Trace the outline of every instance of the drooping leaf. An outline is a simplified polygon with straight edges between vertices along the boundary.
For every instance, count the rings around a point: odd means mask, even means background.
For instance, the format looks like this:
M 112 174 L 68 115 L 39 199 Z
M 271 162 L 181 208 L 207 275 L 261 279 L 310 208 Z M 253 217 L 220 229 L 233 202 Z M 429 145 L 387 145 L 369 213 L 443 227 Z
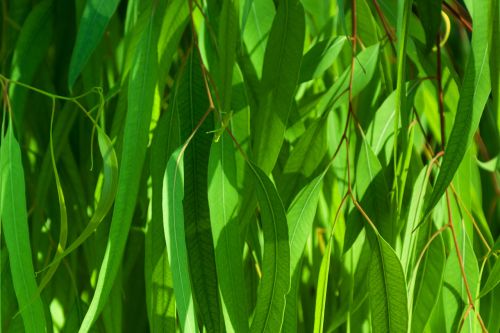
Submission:
M 41 65 L 49 47 L 53 36 L 53 20 L 54 8 L 52 0 L 44 0 L 35 7 L 27 18 L 20 33 L 13 56 L 12 64 L 11 79 L 22 82 L 26 84 L 31 84 L 40 65 Z M 17 85 L 12 85 L 10 91 L 10 97 L 14 115 L 15 124 L 18 128 L 22 129 L 24 125 L 24 115 L 28 94 L 28 90 Z
M 289 157 L 285 164 L 283 172 L 286 173 L 301 173 L 308 178 L 313 173 L 320 163 L 327 150 L 327 130 L 328 128 L 326 119 L 323 117 L 313 123 L 308 127 L 303 135 L 299 138 L 297 143 L 291 152 Z
M 172 277 L 177 311 L 181 328 L 185 332 L 198 332 L 198 326 L 194 310 L 194 305 L 191 286 L 185 233 L 184 226 L 184 211 L 182 201 L 184 197 L 184 184 L 182 146 L 173 153 L 168 162 L 163 183 L 163 194 L 162 198 L 163 216 L 163 221 L 168 258 L 170 264 L 172 268 Z
M 419 267 L 416 284 L 412 297 L 413 303 L 411 326 L 411 331 L 417 333 L 423 332 L 433 310 L 438 300 L 436 296 L 440 294 L 443 281 L 444 271 L 446 260 L 443 241 L 441 236 L 437 236 L 432 242 L 426 252 Z M 422 237 L 424 245 L 427 241 L 429 237 Z M 430 232 L 434 230 L 429 226 Z M 423 230 L 418 231 L 424 234 Z M 426 234 L 424 236 L 431 236 Z
M 285 308 L 285 298 L 290 286 L 290 250 L 287 221 L 284 208 L 275 187 L 270 180 L 259 167 L 249 162 L 249 166 L 254 179 L 261 215 L 261 219 L 264 236 L 264 253 L 262 265 L 262 279 L 259 284 L 258 297 L 253 320 L 250 329 L 251 332 L 277 332 L 281 330 Z
M 467 61 L 462 86 L 460 90 L 460 98 L 452 130 L 445 149 L 445 155 L 442 162 L 438 176 L 431 195 L 426 204 L 425 215 L 428 215 L 444 193 L 451 181 L 465 155 L 474 134 L 477 129 L 487 100 L 491 90 L 490 84 L 489 65 L 488 55 L 491 47 L 488 38 L 488 30 L 490 26 L 491 10 L 491 2 L 487 1 L 480 5 L 474 6 L 473 20 L 474 22 L 474 31 L 472 37 L 472 50 Z
M 314 333 L 320 333 L 324 331 L 325 314 L 325 310 L 327 299 L 328 278 L 330 269 L 331 247 L 332 242 L 329 243 L 322 258 L 319 272 L 317 288 L 315 310 L 314 317 Z
M 91 55 L 97 46 L 104 34 L 106 28 L 120 1 L 118 0 L 89 0 L 86 4 L 80 23 L 76 40 L 72 55 L 68 79 L 68 85 L 71 88 L 87 63 Z
M 408 38 L 411 15 L 411 11 L 413 0 L 406 0 L 404 1 L 398 1 L 397 8 L 397 69 L 395 105 L 395 116 L 393 125 L 394 129 L 393 153 L 395 178 L 393 183 L 391 199 L 395 207 L 395 220 L 399 219 L 402 199 L 405 188 L 406 176 L 404 163 L 408 161 L 411 156 L 412 144 L 408 144 L 408 136 L 406 132 L 409 126 L 410 113 L 407 110 L 406 74 L 407 70 L 407 50 Z M 401 139 L 403 147 L 406 147 L 406 151 L 398 154 L 399 134 L 400 121 L 403 134 Z
M 372 317 L 372 329 L 374 333 L 383 332 L 388 332 L 393 333 L 402 332 L 407 332 L 408 326 L 408 318 L 407 295 L 405 279 L 401 264 L 395 252 L 383 238 L 377 235 L 376 242 L 373 242 L 372 262 L 369 272 L 370 306 Z
M 260 79 L 262 76 L 262 67 L 263 67 L 266 44 L 276 11 L 274 4 L 266 0 L 246 0 L 245 6 L 242 6 L 247 14 L 248 12 L 247 19 L 242 22 L 243 40 L 249 54 L 249 59 L 255 68 L 257 78 Z
M 227 332 L 248 332 L 248 319 L 249 313 L 247 295 L 245 291 L 243 261 L 243 243 L 240 234 L 240 227 L 238 218 L 238 211 L 240 204 L 241 196 L 238 192 L 235 155 L 236 151 L 231 139 L 227 133 L 223 133 L 219 141 L 212 143 L 208 168 L 209 183 L 208 188 L 208 195 L 213 239 L 215 251 L 215 260 Z
M 321 41 L 317 43 L 309 50 L 304 55 L 301 65 L 299 77 L 299 83 L 305 82 L 317 78 L 330 67 L 342 50 L 347 39 L 344 35 L 330 39 Z
M 129 229 L 132 221 L 139 184 L 147 147 L 155 87 L 158 62 L 156 41 L 158 36 L 158 18 L 162 12 L 159 8 L 151 7 L 151 19 L 138 48 L 129 83 L 128 107 L 125 125 L 121 162 L 116 199 L 114 207 L 109 238 L 106 251 L 101 267 L 94 295 L 79 332 L 87 332 L 100 314 L 107 299 L 121 263 Z
M 266 48 L 263 69 L 263 74 L 261 86 L 258 111 L 255 117 L 253 127 L 255 137 L 254 148 L 256 163 L 265 173 L 269 173 L 275 165 L 282 144 L 294 94 L 298 80 L 305 34 L 304 9 L 298 0 L 287 0 L 279 3 L 276 16 L 273 23 Z
M 160 332 L 164 330 L 175 330 L 175 299 L 173 294 L 172 274 L 168 256 L 168 252 L 165 242 L 165 236 L 163 231 L 162 194 L 163 180 L 168 160 L 176 148 L 181 145 L 180 130 L 178 115 L 175 111 L 175 92 L 170 102 L 168 110 L 160 119 L 152 142 L 151 153 L 152 201 L 152 218 L 146 234 L 145 251 L 146 295 L 151 332 Z
M 395 227 L 391 221 L 390 216 L 390 209 L 388 202 L 389 190 L 385 179 L 384 170 L 379 160 L 369 145 L 365 138 L 362 143 L 361 148 L 356 166 L 356 186 L 355 184 L 356 195 L 367 214 L 372 218 L 382 237 L 391 243 L 395 240 L 396 232 Z M 344 252 L 347 251 L 357 238 L 363 226 L 364 221 L 362 216 L 358 210 L 352 210 L 349 215 L 346 230 L 344 248 Z
M 60 221 L 59 240 L 56 255 L 64 251 L 67 242 L 68 234 L 68 216 L 67 212 L 66 201 L 62 187 L 59 175 L 57 168 L 54 150 L 53 132 L 53 128 L 55 109 L 55 100 L 52 100 L 52 113 L 51 118 L 49 139 L 53 172 L 57 191 L 58 197 L 60 216 L 59 223 Z M 59 263 L 57 262 L 51 266 L 45 274 L 39 286 L 39 290 L 41 291 L 56 272 Z
M 357 55 L 357 60 L 354 65 L 354 70 L 352 86 L 352 95 L 355 96 L 359 94 L 368 84 L 373 77 L 377 65 L 380 48 L 379 43 L 366 48 Z M 349 88 L 350 68 L 349 68 L 344 71 L 330 88 L 326 92 L 319 101 L 316 107 L 320 115 L 339 105 L 341 101 L 346 101 L 348 97 L 347 92 Z
M 219 39 L 220 43 L 219 48 L 220 55 L 219 64 L 219 78 L 220 86 L 219 90 L 220 94 L 222 112 L 226 113 L 230 113 L 232 88 L 233 68 L 236 56 L 236 50 L 239 33 L 238 17 L 239 9 L 237 0 L 232 0 L 228 1 L 223 1 L 222 10 L 219 27 Z
M 26 332 L 44 332 L 47 328 L 42 300 L 37 293 L 37 287 L 31 254 L 30 235 L 29 235 L 25 188 L 25 181 L 20 148 L 18 143 L 14 136 L 12 121 L 8 125 L 7 134 L 3 137 L 0 152 L 1 182 L 0 204 L 2 221 L 1 226 L 9 257 L 13 285 Z
M 486 282 L 481 290 L 479 297 L 481 297 L 485 295 L 495 288 L 500 282 L 500 260 L 497 259 L 490 272 L 486 281 Z
M 324 173 L 314 179 L 300 191 L 292 202 L 288 210 L 287 214 L 290 248 L 290 272 L 292 276 L 290 289 L 286 297 L 285 317 L 282 329 L 286 332 L 297 332 L 297 310 L 298 284 L 300 277 L 300 263 L 306 242 L 313 228 L 312 227 L 321 191 Z
M 291 272 L 294 272 L 297 268 L 307 240 L 311 232 L 313 223 L 325 173 L 322 173 L 314 179 L 299 192 L 292 202 L 288 210 L 287 215 L 290 245 L 290 254 Z
M 101 155 L 103 159 L 103 172 L 104 178 L 100 194 L 100 198 L 93 214 L 89 222 L 85 228 L 71 244 L 65 248 L 63 252 L 59 253 L 48 266 L 49 267 L 58 263 L 65 257 L 71 253 L 77 248 L 94 233 L 96 229 L 106 216 L 112 206 L 116 196 L 118 184 L 118 164 L 116 154 L 111 141 L 101 128 L 97 127 L 98 144 Z M 41 282 L 41 286 L 45 283 Z
M 187 58 L 179 83 L 176 94 L 176 106 L 180 119 L 181 135 L 183 141 L 187 140 L 196 128 L 200 121 L 204 121 L 187 145 L 184 155 L 184 219 L 186 235 L 186 242 L 195 303 L 205 326 L 208 331 L 219 331 L 223 325 L 222 313 L 218 290 L 218 284 L 213 240 L 210 219 L 208 196 L 208 168 L 210 148 L 212 137 L 209 132 L 213 129 L 213 118 L 211 114 L 204 120 L 204 116 L 209 110 L 209 105 L 207 93 L 205 89 L 200 59 L 194 50 Z

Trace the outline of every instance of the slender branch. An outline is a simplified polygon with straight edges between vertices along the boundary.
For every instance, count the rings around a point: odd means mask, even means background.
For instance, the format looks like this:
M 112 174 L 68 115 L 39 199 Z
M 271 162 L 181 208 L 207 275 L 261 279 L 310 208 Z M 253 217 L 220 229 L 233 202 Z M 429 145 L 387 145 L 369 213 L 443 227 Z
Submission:
M 473 30 L 472 24 L 469 19 L 465 18 L 464 15 L 460 14 L 459 11 L 458 11 L 445 1 L 443 1 L 442 4 L 443 9 L 454 17 L 470 32 L 474 31 Z M 455 5 L 457 5 L 458 7 L 458 5 L 455 1 Z
M 448 225 L 451 231 L 454 245 L 457 256 L 462 277 L 466 290 L 469 305 L 475 313 L 481 326 L 483 332 L 489 332 L 486 328 L 479 312 L 475 310 L 474 302 L 467 279 L 462 255 L 460 251 L 455 229 L 453 222 L 450 202 L 448 190 L 446 190 L 446 197 L 448 213 Z M 465 232 L 465 230 L 461 232 Z

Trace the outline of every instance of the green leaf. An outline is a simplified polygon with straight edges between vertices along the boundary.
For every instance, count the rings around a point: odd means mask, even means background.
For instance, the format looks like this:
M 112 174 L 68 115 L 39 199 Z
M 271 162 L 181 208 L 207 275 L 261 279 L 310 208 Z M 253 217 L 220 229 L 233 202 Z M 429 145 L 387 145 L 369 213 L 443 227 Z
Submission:
M 305 82 L 319 77 L 332 65 L 341 51 L 347 39 L 345 36 L 338 36 L 334 38 L 321 41 L 316 43 L 304 54 L 300 70 L 299 79 L 299 83 Z
M 445 304 L 445 319 L 447 330 L 456 330 L 458 326 L 463 310 L 468 303 L 467 289 L 463 277 L 459 262 L 459 258 L 455 248 L 453 247 L 447 260 L 444 276 L 444 285 L 442 290 L 443 296 L 443 304 Z M 479 273 L 478 262 L 473 250 L 471 242 L 465 230 L 460 230 L 456 229 L 457 233 L 457 240 L 461 257 L 463 261 L 465 275 L 473 298 L 475 298 L 479 279 Z
M 411 153 L 412 144 L 408 144 L 408 135 L 406 134 L 409 127 L 409 114 L 407 106 L 406 78 L 407 66 L 407 55 L 408 33 L 410 24 L 411 12 L 413 0 L 404 0 L 398 1 L 397 8 L 397 72 L 395 104 L 394 136 L 393 147 L 394 171 L 395 177 L 393 185 L 391 198 L 393 209 L 396 215 L 394 220 L 399 220 L 402 199 L 404 194 L 406 178 L 407 174 L 405 173 L 407 169 L 404 165 Z M 403 152 L 402 157 L 398 156 L 399 132 L 400 121 L 403 132 L 402 139 L 402 146 L 407 148 Z M 410 154 L 405 153 L 409 150 Z
M 208 177 L 209 181 L 208 194 L 213 239 L 215 250 L 215 257 L 219 286 L 227 332 L 248 332 L 248 319 L 249 313 L 247 295 L 245 291 L 243 261 L 243 246 L 238 215 L 241 197 L 236 186 L 237 182 L 235 150 L 230 136 L 225 131 L 218 142 L 212 143 L 208 168 Z
M 401 261 L 405 272 L 408 276 L 412 274 L 414 265 L 418 259 L 419 253 L 415 252 L 419 249 L 416 248 L 419 234 L 418 229 L 415 233 L 415 228 L 419 222 L 422 214 L 424 199 L 426 194 L 429 181 L 429 166 L 425 166 L 419 173 L 413 184 L 413 190 L 410 204 L 408 210 L 408 215 L 405 227 L 404 240 L 401 252 Z
M 118 164 L 116 154 L 111 141 L 109 138 L 100 127 L 96 127 L 98 138 L 98 143 L 101 155 L 103 159 L 103 172 L 104 178 L 100 194 L 100 198 L 93 214 L 85 228 L 72 243 L 54 258 L 54 259 L 47 267 L 58 264 L 62 259 L 71 253 L 93 234 L 99 225 L 104 219 L 112 206 L 116 196 L 118 185 Z M 45 284 L 42 280 L 40 286 Z
M 249 161 L 248 165 L 254 178 L 256 188 L 257 198 L 260 207 L 261 219 L 264 237 L 264 252 L 262 266 L 262 279 L 259 285 L 257 302 L 250 332 L 279 332 L 282 326 L 285 307 L 285 298 L 290 286 L 290 250 L 287 221 L 283 205 L 274 185 L 261 169 Z
M 390 208 L 388 204 L 389 192 L 382 165 L 365 138 L 363 138 L 356 167 L 356 183 L 355 185 L 356 197 L 360 199 L 360 203 L 368 216 L 372 218 L 381 235 L 390 243 L 394 242 L 396 234 L 396 228 L 390 219 Z M 344 248 L 344 252 L 350 248 L 363 228 L 364 219 L 358 210 L 352 210 L 348 217 L 346 229 Z
M 87 63 L 91 55 L 103 36 L 106 28 L 120 1 L 118 0 L 88 0 L 84 9 L 71 59 L 68 77 L 68 85 L 71 89 L 80 74 Z
M 314 333 L 320 333 L 324 332 L 325 310 L 327 298 L 327 292 L 329 276 L 330 265 L 331 251 L 331 247 L 332 241 L 330 241 L 323 256 L 320 267 L 318 278 L 314 319 Z
M 298 139 L 285 164 L 283 172 L 287 174 L 300 173 L 307 177 L 311 176 L 321 162 L 327 150 L 328 123 L 326 119 L 323 117 L 313 122 L 309 127 L 308 127 L 303 135 Z
M 423 332 L 437 303 L 438 299 L 436 295 L 440 295 L 443 282 L 444 271 L 446 260 L 445 250 L 442 237 L 438 235 L 431 243 L 420 264 L 416 278 L 416 286 L 412 294 L 413 304 L 411 327 L 411 332 L 419 333 Z M 424 234 L 423 241 L 424 245 L 428 240 L 430 235 L 423 232 L 420 228 L 419 233 Z M 429 223 L 429 231 L 435 232 Z
M 14 136 L 12 121 L 10 121 L 6 134 L 3 138 L 0 150 L 1 188 L 0 204 L 2 221 L 1 226 L 9 255 L 12 279 L 21 314 L 26 332 L 45 332 L 47 328 L 42 300 L 37 293 L 37 287 L 31 254 L 30 237 L 28 227 L 28 222 L 25 192 L 25 182 L 20 147 Z
M 210 219 L 210 214 L 208 198 L 208 167 L 210 147 L 212 140 L 212 136 L 206 133 L 213 129 L 213 119 L 210 114 L 206 119 L 202 119 L 209 108 L 209 104 L 201 67 L 202 65 L 195 50 L 187 58 L 176 93 L 176 106 L 180 119 L 182 141 L 188 139 L 200 121 L 204 121 L 187 145 L 184 155 L 184 185 L 185 197 L 183 202 L 187 248 L 195 302 L 203 323 L 208 331 L 219 331 L 223 325 L 221 306 L 219 296 L 214 247 Z
M 306 243 L 313 229 L 313 224 L 320 195 L 324 176 L 324 172 L 321 175 L 315 178 L 299 192 L 292 202 L 288 210 L 287 214 L 290 248 L 290 271 L 292 275 L 292 281 L 290 290 L 286 297 L 285 319 L 282 329 L 286 332 L 297 332 L 297 310 L 298 284 L 300 277 L 300 263 Z
M 282 145 L 295 90 L 297 85 L 303 49 L 305 33 L 305 21 L 303 8 L 299 1 L 295 0 L 280 1 L 268 40 L 264 61 L 258 111 L 255 115 L 253 126 L 254 132 L 254 148 L 256 164 L 267 174 L 271 172 L 276 162 Z
M 436 41 L 441 23 L 441 4 L 442 0 L 434 1 L 420 0 L 416 0 L 416 3 L 420 19 L 423 27 L 425 31 L 426 39 L 426 46 L 427 50 L 431 50 L 432 46 L 436 45 Z
M 53 32 L 53 28 L 54 8 L 52 0 L 44 0 L 36 5 L 24 23 L 17 42 L 12 61 L 11 79 L 22 82 L 26 84 L 31 84 L 34 79 L 38 69 L 42 63 L 52 40 Z M 28 94 L 28 90 L 17 85 L 11 85 L 9 93 L 14 114 L 14 119 L 16 127 L 22 130 L 24 126 L 24 115 Z M 24 131 L 19 132 L 24 134 Z
M 479 297 L 482 297 L 487 294 L 495 288 L 500 282 L 500 260 L 498 259 L 497 259 L 490 272 L 486 281 L 486 282 L 481 290 Z
M 500 75 L 497 74 L 500 72 L 500 65 L 498 60 L 500 56 L 500 41 L 498 37 L 500 34 L 500 5 L 498 1 L 493 1 L 492 3 L 491 32 L 490 37 L 491 41 L 490 64 L 490 75 L 492 92 L 493 104 L 493 111 L 496 112 L 497 118 L 497 127 L 500 131 Z
M 194 309 L 191 286 L 185 235 L 183 202 L 184 196 L 184 184 L 182 146 L 172 154 L 168 161 L 163 184 L 163 195 L 162 199 L 163 215 L 163 221 L 166 244 L 168 255 L 168 259 L 172 268 L 172 277 L 177 311 L 182 332 L 197 332 L 198 330 Z
M 236 50 L 239 34 L 238 15 L 239 11 L 238 4 L 238 0 L 229 0 L 223 2 L 219 28 L 219 34 L 218 38 L 220 43 L 220 67 L 219 65 L 220 72 L 219 76 L 220 88 L 219 88 L 221 103 L 221 111 L 225 113 L 230 113 L 231 103 L 232 82 L 233 74 L 233 68 L 236 56 Z
M 359 94 L 368 84 L 373 77 L 377 67 L 380 48 L 379 44 L 375 44 L 361 51 L 357 56 L 357 61 L 355 61 L 352 88 L 352 93 L 353 97 Z M 347 92 L 349 88 L 350 68 L 347 68 L 321 98 L 316 107 L 319 113 L 322 114 L 336 107 L 341 104 L 340 101 L 347 101 L 348 96 Z
M 299 263 L 307 240 L 312 230 L 312 227 L 322 187 L 323 180 L 325 173 L 323 173 L 316 177 L 299 192 L 292 202 L 287 213 L 287 218 L 289 231 L 290 249 L 290 264 L 291 272 L 293 272 L 299 267 Z
M 488 40 L 488 29 L 490 25 L 491 3 L 492 2 L 488 1 L 483 4 L 475 6 L 473 15 L 474 27 L 474 31 L 472 37 L 472 48 L 466 65 L 465 72 L 460 93 L 460 98 L 452 130 L 445 149 L 445 153 L 436 182 L 435 182 L 432 194 L 426 204 L 425 215 L 428 215 L 441 198 L 452 179 L 465 155 L 474 134 L 477 129 L 487 100 L 490 93 L 489 56 L 490 46 Z
M 262 78 L 262 67 L 263 67 L 266 44 L 276 11 L 275 6 L 272 2 L 265 0 L 246 0 L 244 7 L 246 18 L 246 20 L 244 15 L 242 19 L 243 42 L 248 50 L 251 62 L 255 68 L 256 74 L 258 78 Z
M 369 273 L 370 307 L 372 315 L 372 329 L 374 333 L 383 332 L 397 333 L 400 332 L 407 332 L 408 326 L 407 292 L 406 289 L 405 279 L 401 264 L 395 252 L 383 238 L 377 235 L 372 250 L 372 262 Z
M 100 314 L 108 297 L 121 264 L 125 246 L 135 207 L 135 203 L 141 178 L 142 168 L 146 153 L 156 83 L 157 63 L 156 42 L 158 34 L 158 24 L 156 14 L 156 7 L 151 10 L 151 19 L 137 50 L 136 56 L 129 83 L 128 107 L 124 132 L 123 147 L 116 199 L 108 242 L 105 255 L 102 263 L 94 295 L 88 311 L 80 328 L 80 332 L 87 332 Z
M 60 222 L 59 235 L 59 241 L 56 252 L 56 256 L 64 251 L 67 242 L 68 234 L 68 216 L 67 212 L 66 201 L 57 168 L 54 150 L 53 131 L 53 127 L 56 101 L 53 98 L 52 103 L 52 110 L 50 126 L 49 142 L 51 155 L 52 164 L 58 197 L 60 215 L 59 224 Z M 45 274 L 38 288 L 40 293 L 58 269 L 59 262 L 52 264 Z
M 165 242 L 165 236 L 163 230 L 162 197 L 163 180 L 168 160 L 174 150 L 181 145 L 179 117 L 174 107 L 175 103 L 175 92 L 166 113 L 160 119 L 155 131 L 151 147 L 151 160 L 152 196 L 151 203 L 152 217 L 146 235 L 145 248 L 146 297 L 151 332 L 159 332 L 163 330 L 174 331 L 176 322 L 175 313 L 175 301 L 173 293 L 172 274 L 168 258 L 168 253 Z

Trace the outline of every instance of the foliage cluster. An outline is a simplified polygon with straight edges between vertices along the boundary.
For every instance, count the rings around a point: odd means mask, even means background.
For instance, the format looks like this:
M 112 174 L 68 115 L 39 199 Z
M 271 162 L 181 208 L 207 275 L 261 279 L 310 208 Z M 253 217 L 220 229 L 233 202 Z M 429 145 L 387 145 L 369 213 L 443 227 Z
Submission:
M 99 0 L 1 0 L 0 75 L 2 111 L 0 161 L 1 263 L 1 332 L 349 332 L 500 332 L 500 285 L 500 107 L 500 9 L 499 0 Z

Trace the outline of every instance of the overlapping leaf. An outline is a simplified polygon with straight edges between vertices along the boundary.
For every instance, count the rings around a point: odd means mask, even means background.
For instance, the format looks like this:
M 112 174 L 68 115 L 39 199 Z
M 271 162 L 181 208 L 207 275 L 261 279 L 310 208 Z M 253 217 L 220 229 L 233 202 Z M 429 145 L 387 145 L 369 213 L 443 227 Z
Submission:
M 255 137 L 254 148 L 257 164 L 265 173 L 269 173 L 275 164 L 282 144 L 294 94 L 298 80 L 302 56 L 305 33 L 305 22 L 303 6 L 296 0 L 288 0 L 280 2 L 271 30 L 266 48 L 263 69 L 263 74 L 260 93 L 258 110 L 253 127 Z
M 119 3 L 119 0 L 89 0 L 86 4 L 80 23 L 77 37 L 73 51 L 70 65 L 68 81 L 69 87 L 71 88 L 87 63 L 92 53 L 100 41 L 110 20 L 116 9 Z
M 163 194 L 162 198 L 163 216 L 163 221 L 168 258 L 172 268 L 172 275 L 176 306 L 181 328 L 185 332 L 193 332 L 197 331 L 198 324 L 195 316 L 190 277 L 184 225 L 184 211 L 182 201 L 184 197 L 184 178 L 182 148 L 179 148 L 173 153 L 168 162 L 163 183 Z
M 373 245 L 372 260 L 369 273 L 370 306 L 372 317 L 372 328 L 373 332 L 388 332 L 393 333 L 402 332 L 407 332 L 408 324 L 407 294 L 404 274 L 399 260 L 394 251 L 384 239 L 377 235 L 376 240 Z
M 95 321 L 102 310 L 120 266 L 129 229 L 134 211 L 136 196 L 138 192 L 140 179 L 147 146 L 156 80 L 157 64 L 156 42 L 158 34 L 158 23 L 155 17 L 156 9 L 154 6 L 151 10 L 151 19 L 136 54 L 135 62 L 132 71 L 129 85 L 128 108 L 125 126 L 123 147 L 116 200 L 114 208 L 109 239 L 106 251 L 101 267 L 95 293 L 85 318 L 79 332 L 87 332 Z
M 260 208 L 262 225 L 264 237 L 264 255 L 262 265 L 263 269 L 262 274 L 262 279 L 259 286 L 257 303 L 253 320 L 250 329 L 251 332 L 276 332 L 281 330 L 285 308 L 285 298 L 290 286 L 290 250 L 287 221 L 284 208 L 275 187 L 270 180 L 260 168 L 250 162 L 248 162 L 256 185 L 257 197 Z
M 474 23 L 474 31 L 472 37 L 472 51 L 468 59 L 460 92 L 460 98 L 452 131 L 445 147 L 445 153 L 440 170 L 431 195 L 426 205 L 425 213 L 427 215 L 438 202 L 452 180 L 466 152 L 474 134 L 478 127 L 486 102 L 491 91 L 489 69 L 489 61 L 488 56 L 491 48 L 488 38 L 491 19 L 491 1 L 486 1 L 485 3 L 474 7 L 473 19 Z

